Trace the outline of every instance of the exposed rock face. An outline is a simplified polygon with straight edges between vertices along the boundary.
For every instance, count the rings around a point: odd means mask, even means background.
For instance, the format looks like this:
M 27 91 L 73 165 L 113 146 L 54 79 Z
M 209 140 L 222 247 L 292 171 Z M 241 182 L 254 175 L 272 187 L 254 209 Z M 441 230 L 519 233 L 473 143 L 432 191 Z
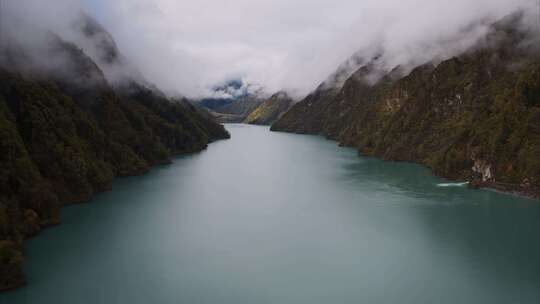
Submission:
M 492 165 L 482 160 L 474 160 L 474 164 L 472 168 L 473 173 L 479 174 L 478 175 L 482 182 L 486 182 L 494 180 L 493 179 L 493 175 L 491 170 L 492 166 Z
M 437 65 L 428 64 L 418 67 L 406 76 L 400 76 L 399 68 L 390 72 L 374 84 L 366 78 L 371 68 L 369 64 L 361 68 L 337 91 L 317 91 L 295 105 L 272 126 L 272 130 L 302 133 L 319 134 L 338 141 L 344 145 L 355 147 L 363 154 L 378 156 L 388 160 L 417 162 L 431 167 L 436 174 L 450 178 L 470 180 L 481 186 L 489 186 L 540 198 L 540 52 L 532 45 L 525 45 L 527 34 L 519 31 L 513 26 L 515 19 L 495 24 L 492 31 L 479 46 L 457 57 L 444 61 Z M 526 192 L 521 185 L 528 185 Z
M 293 101 L 285 92 L 280 92 L 275 94 L 265 101 L 251 113 L 248 116 L 243 122 L 249 124 L 262 125 L 270 125 L 283 115 L 292 105 Z
M 113 177 L 143 174 L 153 165 L 170 162 L 170 155 L 203 150 L 211 140 L 229 137 L 227 130 L 189 103 L 172 101 L 156 90 L 131 79 L 127 79 L 121 88 L 113 88 L 98 65 L 77 47 L 56 37 L 51 40 L 51 50 L 63 56 L 69 68 L 58 74 L 53 70 L 17 70 L 17 63 L 25 58 L 24 53 L 15 53 L 11 50 L 0 50 L 0 62 L 11 69 L 0 68 L 0 291 L 17 287 L 24 284 L 22 242 L 26 237 L 36 234 L 43 228 L 60 222 L 59 211 L 62 205 L 86 201 L 98 192 L 110 189 Z M 108 48 L 106 60 L 113 60 L 117 54 Z

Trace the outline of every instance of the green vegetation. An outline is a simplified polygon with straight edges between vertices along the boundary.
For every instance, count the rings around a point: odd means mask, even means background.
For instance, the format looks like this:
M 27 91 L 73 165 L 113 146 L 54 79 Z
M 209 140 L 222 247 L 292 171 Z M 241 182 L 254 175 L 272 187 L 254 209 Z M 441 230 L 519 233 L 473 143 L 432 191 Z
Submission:
M 170 162 L 171 155 L 203 150 L 210 141 L 230 137 L 223 127 L 216 123 L 203 112 L 184 101 L 173 102 L 155 92 L 133 83 L 129 89 L 114 91 L 108 86 L 76 87 L 72 84 L 58 81 L 43 81 L 0 70 L 0 290 L 14 288 L 24 283 L 22 245 L 23 238 L 36 234 L 44 227 L 60 223 L 59 210 L 62 205 L 87 201 L 96 193 L 110 189 L 113 177 L 143 174 L 153 165 Z
M 252 112 L 248 116 L 243 122 L 249 124 L 262 125 L 270 125 L 278 119 L 284 113 L 289 109 L 292 104 L 292 99 L 284 92 L 280 92 L 273 95 L 267 100 L 260 105 Z
M 23 239 L 37 233 L 44 227 L 60 223 L 60 209 L 63 205 L 88 201 L 95 193 L 111 189 L 113 177 L 144 174 L 154 165 L 169 163 L 172 155 L 200 151 L 211 141 L 230 137 L 228 132 L 205 111 L 195 107 L 185 100 L 170 100 L 157 90 L 126 75 L 113 86 L 108 82 L 99 66 L 76 45 L 65 41 L 52 32 L 43 33 L 50 43 L 43 48 L 43 58 L 62 58 L 62 65 L 39 62 L 14 40 L 0 47 L 0 61 L 5 69 L 0 67 L 0 291 L 21 286 L 25 281 L 22 269 L 23 259 Z M 87 36 L 99 35 L 105 38 L 95 46 L 103 52 L 100 64 L 120 69 L 128 68 L 109 33 L 87 15 L 81 22 L 83 33 Z
M 407 76 L 397 78 L 390 74 L 370 86 L 362 75 L 370 68 L 365 66 L 349 79 L 339 92 L 325 91 L 316 92 L 297 104 L 272 126 L 272 130 L 305 133 L 320 134 L 336 140 L 344 145 L 356 147 L 362 154 L 378 156 L 388 160 L 417 162 L 431 167 L 436 174 L 453 179 L 464 179 L 472 181 L 475 185 L 491 187 L 540 198 L 540 59 L 537 50 L 520 46 L 525 36 L 513 29 L 499 24 L 487 38 L 484 46 L 443 62 L 436 66 L 429 64 L 416 68 Z

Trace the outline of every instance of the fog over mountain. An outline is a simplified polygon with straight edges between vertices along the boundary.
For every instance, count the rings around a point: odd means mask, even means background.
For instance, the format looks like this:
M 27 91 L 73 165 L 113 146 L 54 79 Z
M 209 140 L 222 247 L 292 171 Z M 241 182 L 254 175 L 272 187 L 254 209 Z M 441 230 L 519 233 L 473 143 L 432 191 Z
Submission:
M 385 70 L 400 65 L 410 68 L 433 59 L 445 59 L 468 48 L 484 35 L 488 24 L 519 9 L 526 12 L 527 27 L 539 26 L 538 0 L 456 0 L 452 1 L 428 0 L 295 0 L 237 0 L 225 1 L 209 0 L 187 1 L 159 0 L 58 0 L 54 1 L 34 0 L 4 0 L 2 4 L 2 37 L 14 37 L 39 53 L 44 44 L 41 32 L 35 30 L 34 25 L 42 31 L 51 31 L 68 41 L 82 41 L 79 32 L 73 30 L 84 11 L 95 18 L 111 33 L 130 64 L 118 68 L 102 67 L 108 78 L 114 80 L 133 73 L 130 66 L 167 93 L 198 97 L 210 96 L 215 86 L 234 79 L 242 79 L 245 83 L 263 87 L 269 94 L 283 89 L 298 98 L 313 90 L 342 64 L 343 74 L 354 71 L 362 60 L 382 55 L 380 62 Z M 90 47 L 83 50 L 96 60 L 100 55 Z M 61 64 L 61 60 L 46 60 L 46 64 Z M 336 77 L 337 82 L 342 81 L 343 77 Z

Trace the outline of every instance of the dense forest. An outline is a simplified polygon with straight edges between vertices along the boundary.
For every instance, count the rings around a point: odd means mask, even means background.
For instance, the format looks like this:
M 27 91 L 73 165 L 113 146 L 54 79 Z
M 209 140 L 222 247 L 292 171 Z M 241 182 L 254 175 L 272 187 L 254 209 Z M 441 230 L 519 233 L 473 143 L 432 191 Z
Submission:
M 89 40 L 96 37 L 103 57 L 96 61 L 92 59 L 76 45 L 50 33 L 48 53 L 42 54 L 43 58 L 61 56 L 66 63 L 60 67 L 27 66 L 32 56 L 14 42 L 2 44 L 0 67 L 0 291 L 24 285 L 25 279 L 22 268 L 24 260 L 23 240 L 38 233 L 43 228 L 60 223 L 60 208 L 64 205 L 88 201 L 95 193 L 111 189 L 113 178 L 143 174 L 155 165 L 169 163 L 173 155 L 204 150 L 211 141 L 230 137 L 228 132 L 205 111 L 182 99 L 174 100 L 167 97 L 153 86 L 135 78 L 127 78 L 113 86 L 99 66 L 119 64 L 121 56 L 109 35 L 91 19 L 87 18 L 80 28 Z
M 401 65 L 390 71 L 379 71 L 380 62 L 385 56 L 375 56 L 348 78 L 342 87 L 329 87 L 321 85 L 317 90 L 298 103 L 272 126 L 272 130 L 323 135 L 344 145 L 357 148 L 361 154 L 381 157 L 387 160 L 417 162 L 428 166 L 438 175 L 453 179 L 470 181 L 471 186 L 484 186 L 504 191 L 540 198 L 540 50 L 534 35 L 519 28 L 522 14 L 514 14 L 492 25 L 488 35 L 472 48 L 460 55 L 440 62 L 429 62 L 406 73 Z M 374 74 L 383 74 L 376 82 L 372 80 Z

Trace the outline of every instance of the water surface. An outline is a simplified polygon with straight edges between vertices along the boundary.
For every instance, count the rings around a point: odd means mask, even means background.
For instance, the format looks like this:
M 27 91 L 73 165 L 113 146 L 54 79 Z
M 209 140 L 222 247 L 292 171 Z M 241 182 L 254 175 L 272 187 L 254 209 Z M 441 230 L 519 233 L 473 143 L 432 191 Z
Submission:
M 412 164 L 384 162 L 373 158 L 358 157 L 354 149 L 338 148 L 334 143 L 318 137 L 268 132 L 268 128 L 240 125 L 228 125 L 233 139 L 215 143 L 202 153 L 177 158 L 174 164 L 157 168 L 146 176 L 116 180 L 113 192 L 100 194 L 91 203 L 64 208 L 62 212 L 62 225 L 48 230 L 26 243 L 28 286 L 9 293 L 0 294 L 0 303 L 18 304 L 27 303 L 57 304 L 98 303 L 274 304 L 407 303 L 540 304 L 540 202 L 484 191 L 470 190 L 432 176 L 426 168 Z

